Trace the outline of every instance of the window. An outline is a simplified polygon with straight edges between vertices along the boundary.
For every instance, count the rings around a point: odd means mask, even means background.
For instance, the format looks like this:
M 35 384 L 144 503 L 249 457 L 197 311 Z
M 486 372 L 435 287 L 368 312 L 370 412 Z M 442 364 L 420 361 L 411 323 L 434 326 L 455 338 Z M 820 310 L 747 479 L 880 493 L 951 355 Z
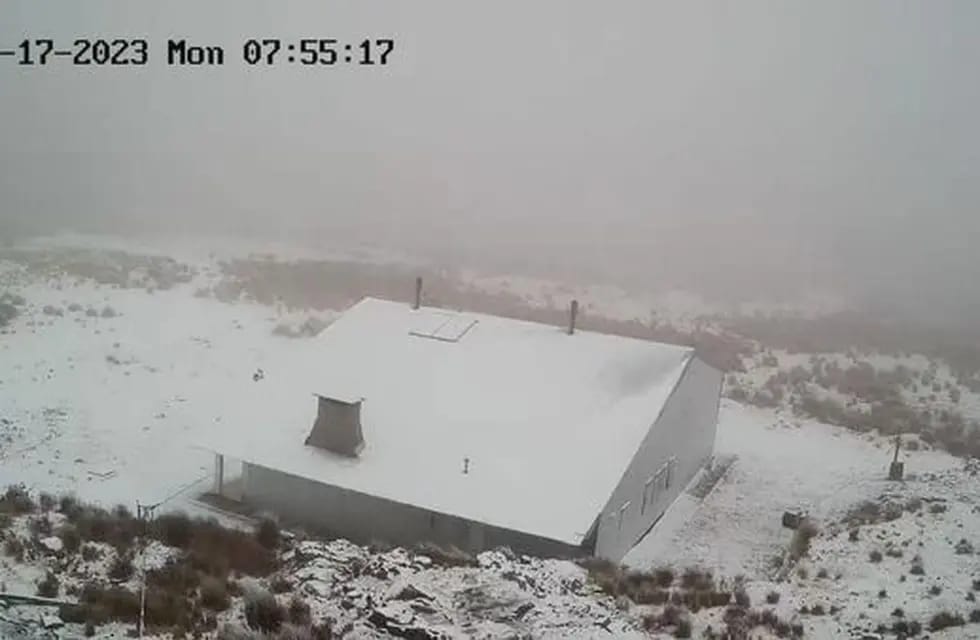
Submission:
M 618 527 L 621 531 L 624 517 L 630 505 L 630 501 L 628 501 L 622 505 L 619 510 L 618 515 Z
M 641 515 L 645 512 L 645 508 L 648 503 L 652 503 L 654 500 L 654 490 L 655 476 L 651 476 L 645 481 L 643 492 L 643 500 L 641 504 Z

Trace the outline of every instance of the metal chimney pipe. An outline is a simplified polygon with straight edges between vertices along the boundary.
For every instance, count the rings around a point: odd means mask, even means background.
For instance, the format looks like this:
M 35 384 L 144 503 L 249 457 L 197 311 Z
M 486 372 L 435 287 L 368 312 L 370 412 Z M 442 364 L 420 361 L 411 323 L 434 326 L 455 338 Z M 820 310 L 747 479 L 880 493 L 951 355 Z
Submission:
M 570 307 L 569 323 L 568 328 L 568 334 L 570 335 L 574 334 L 575 330 L 576 322 L 578 311 L 578 300 L 572 300 Z
M 422 277 L 416 277 L 415 288 L 415 294 L 413 306 L 412 308 L 416 310 L 420 308 L 421 303 L 422 287 Z

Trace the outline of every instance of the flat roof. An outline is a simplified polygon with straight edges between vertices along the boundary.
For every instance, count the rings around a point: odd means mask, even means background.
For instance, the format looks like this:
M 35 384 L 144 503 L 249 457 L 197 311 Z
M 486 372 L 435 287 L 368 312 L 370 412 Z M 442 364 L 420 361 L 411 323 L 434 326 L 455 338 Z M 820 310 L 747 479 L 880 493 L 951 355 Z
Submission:
M 202 445 L 214 451 L 286 473 L 447 514 L 573 544 L 581 544 L 693 355 L 692 348 L 579 330 L 569 336 L 564 328 L 488 315 L 428 308 L 413 309 L 407 304 L 367 298 L 353 306 L 309 344 L 302 354 L 265 367 L 266 378 L 254 383 L 249 376 L 230 393 L 221 422 Z M 361 417 L 365 446 L 359 457 L 352 459 L 304 444 L 316 418 L 317 402 L 313 394 L 340 399 L 363 399 Z

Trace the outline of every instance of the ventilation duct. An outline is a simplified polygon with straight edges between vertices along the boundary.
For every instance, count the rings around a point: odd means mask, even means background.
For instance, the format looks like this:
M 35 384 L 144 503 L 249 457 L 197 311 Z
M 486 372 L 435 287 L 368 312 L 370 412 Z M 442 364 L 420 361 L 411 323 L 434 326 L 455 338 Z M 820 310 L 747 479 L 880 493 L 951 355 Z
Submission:
M 360 418 L 361 400 L 350 402 L 317 395 L 318 401 L 318 412 L 316 420 L 305 444 L 350 457 L 357 457 L 364 446 L 364 442 Z

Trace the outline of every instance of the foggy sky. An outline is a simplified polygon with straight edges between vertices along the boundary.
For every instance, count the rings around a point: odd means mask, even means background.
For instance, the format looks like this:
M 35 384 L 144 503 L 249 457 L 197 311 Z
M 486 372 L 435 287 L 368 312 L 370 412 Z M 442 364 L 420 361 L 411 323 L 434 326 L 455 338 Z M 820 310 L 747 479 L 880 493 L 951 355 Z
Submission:
M 725 291 L 829 284 L 883 302 L 980 310 L 973 285 L 980 273 L 970 240 L 980 236 L 978 215 L 980 5 L 974 2 L 708 2 L 454 1 L 73 3 L 6 0 L 0 10 L 0 48 L 13 48 L 25 37 L 51 37 L 66 44 L 78 37 L 148 37 L 151 59 L 148 67 L 82 68 L 58 59 L 45 67 L 22 67 L 0 57 L 0 219 L 41 228 L 199 230 L 313 236 L 420 249 L 451 259 L 499 257 L 513 265 L 582 267 L 616 277 Z M 387 67 L 248 67 L 241 59 L 241 44 L 250 37 L 395 38 L 396 46 Z M 227 58 L 222 68 L 168 68 L 163 56 L 167 37 L 225 46 Z

